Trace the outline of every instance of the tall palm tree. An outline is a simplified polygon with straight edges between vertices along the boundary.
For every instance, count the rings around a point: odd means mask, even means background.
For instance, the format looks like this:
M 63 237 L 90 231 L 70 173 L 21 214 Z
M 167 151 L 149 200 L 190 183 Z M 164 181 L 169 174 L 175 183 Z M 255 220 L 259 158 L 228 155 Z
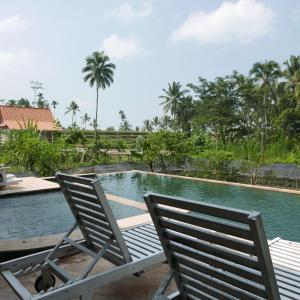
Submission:
M 285 61 L 284 64 L 286 68 L 283 72 L 284 76 L 286 77 L 288 81 L 286 85 L 287 89 L 289 89 L 294 93 L 297 103 L 298 106 L 300 106 L 300 56 L 293 56 L 293 55 L 288 59 L 290 60 Z
M 132 128 L 132 126 L 126 118 L 123 123 L 120 127 L 119 130 L 126 131 L 130 131 Z
M 110 86 L 113 82 L 113 78 L 115 66 L 112 62 L 111 64 L 109 57 L 103 52 L 95 52 L 91 55 L 86 58 L 86 66 L 82 70 L 84 77 L 84 81 L 89 83 L 91 87 L 96 86 L 96 105 L 95 128 L 95 140 L 98 144 L 98 136 L 97 132 L 98 120 L 98 114 L 99 92 L 100 88 L 104 90 L 105 88 Z
M 148 119 L 147 119 L 143 121 L 144 126 L 143 128 L 144 130 L 149 132 L 153 131 L 152 122 Z
M 72 127 L 74 130 L 75 125 L 74 120 L 74 118 L 76 123 L 76 112 L 80 111 L 78 104 L 74 101 L 71 101 L 70 105 L 65 109 L 67 109 L 65 113 L 66 114 L 70 113 L 71 111 L 72 115 Z
M 268 61 L 266 60 L 264 63 L 256 62 L 250 70 L 249 74 L 259 83 L 263 94 L 263 102 L 260 106 L 261 112 L 261 154 L 263 150 L 264 138 L 264 134 L 266 135 L 268 124 L 268 115 L 270 115 L 270 111 L 272 107 L 272 100 L 276 102 L 276 93 L 274 89 L 275 87 L 276 81 L 282 74 L 280 67 L 278 63 L 272 60 Z M 270 94 L 272 99 L 270 100 Z
M 192 120 L 195 115 L 196 111 L 195 103 L 191 95 L 188 96 L 184 97 L 179 104 L 178 123 L 178 124 L 183 131 L 187 133 L 188 137 L 189 136 L 191 135 L 192 125 Z
M 280 67 L 278 63 L 272 60 L 268 61 L 266 60 L 264 63 L 256 62 L 250 70 L 249 74 L 258 82 L 260 83 L 261 88 L 265 89 L 265 91 L 269 90 L 274 94 L 271 96 L 275 97 L 274 92 L 273 86 L 274 88 L 277 79 L 282 76 L 282 71 L 281 73 Z
M 86 123 L 88 123 L 91 119 L 91 117 L 86 113 L 82 116 L 81 117 L 83 128 L 84 129 L 86 129 Z
M 178 109 L 178 105 L 180 101 L 184 96 L 187 91 L 182 89 L 181 83 L 173 81 L 172 84 L 168 83 L 168 89 L 163 89 L 164 95 L 159 96 L 159 98 L 164 99 L 160 104 L 164 106 L 164 112 L 166 113 L 170 112 L 174 120 Z
M 56 107 L 57 107 L 59 103 L 57 101 L 53 100 L 51 103 L 52 108 L 53 106 L 54 119 L 56 119 L 55 113 L 56 111 Z

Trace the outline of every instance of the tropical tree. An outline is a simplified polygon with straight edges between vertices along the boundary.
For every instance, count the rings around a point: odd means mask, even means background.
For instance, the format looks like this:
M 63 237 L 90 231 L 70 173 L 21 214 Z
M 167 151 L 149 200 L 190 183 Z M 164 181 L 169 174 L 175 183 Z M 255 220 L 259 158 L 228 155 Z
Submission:
M 84 129 L 86 129 L 86 125 L 91 119 L 91 117 L 86 113 L 82 116 L 81 117 L 83 128 Z
M 237 111 L 238 104 L 237 102 L 235 85 L 229 76 L 215 78 L 213 82 L 200 77 L 197 85 L 191 84 L 188 85 L 192 90 L 197 98 L 199 99 L 195 104 L 195 116 L 193 119 L 195 129 L 200 132 L 205 131 L 216 138 L 219 143 L 219 140 L 223 146 L 229 141 L 232 140 L 236 133 L 237 126 L 239 125 L 239 117 Z M 188 106 L 192 99 L 187 99 Z M 187 116 L 192 112 L 187 111 Z M 186 130 L 190 130 L 189 126 Z
M 72 122 L 71 126 L 74 130 L 75 126 L 76 118 L 76 112 L 80 111 L 78 104 L 74 101 L 71 101 L 70 105 L 66 108 L 66 110 L 65 114 L 67 114 L 71 112 Z M 74 121 L 75 119 L 75 123 Z
M 143 125 L 143 130 L 145 131 L 152 132 L 153 130 L 152 124 L 151 120 L 147 119 L 143 121 L 144 127 Z
M 155 116 L 152 121 L 153 127 L 154 125 L 156 132 L 158 129 L 160 124 L 160 120 L 158 116 Z
M 53 106 L 54 120 L 56 118 L 55 114 L 56 110 L 56 107 L 60 104 L 56 101 L 54 99 L 51 103 L 52 108 Z
M 178 112 L 177 123 L 179 127 L 182 131 L 186 132 L 189 137 L 191 135 L 192 125 L 192 121 L 195 115 L 196 111 L 196 107 L 193 99 L 192 96 L 185 96 L 179 103 L 178 108 Z
M 160 123 L 160 129 L 167 130 L 169 130 L 172 126 L 172 119 L 169 117 L 171 116 L 165 115 L 161 118 Z
M 16 106 L 17 105 L 17 101 L 15 99 L 11 99 L 7 101 L 6 104 L 6 105 L 11 106 Z
M 96 129 L 97 128 L 99 124 L 96 123 L 96 119 L 94 117 L 93 121 L 89 124 L 95 131 Z
M 36 103 L 37 107 L 40 108 L 49 108 L 49 104 L 47 100 L 44 97 L 43 93 L 38 93 L 38 99 Z
M 28 99 L 22 98 L 17 101 L 17 106 L 24 107 L 30 107 L 30 103 Z
M 272 60 L 268 61 L 267 60 L 263 63 L 258 62 L 254 64 L 249 73 L 259 85 L 261 91 L 263 96 L 263 100 L 260 105 L 261 133 L 261 153 L 263 152 L 264 142 L 264 135 L 267 136 L 267 131 L 270 125 L 270 118 L 273 112 L 272 109 L 272 104 L 277 102 L 276 86 L 276 82 L 282 74 L 280 67 L 278 63 Z
M 136 150 L 131 151 L 132 155 L 147 164 L 152 172 L 154 171 L 154 167 L 157 166 L 160 168 L 161 172 L 165 173 L 171 166 L 179 167 L 185 164 L 185 163 L 191 156 L 194 152 L 194 145 L 193 141 L 189 138 L 182 132 L 161 131 L 149 135 L 146 139 L 142 138 L 138 140 L 139 144 Z
M 109 57 L 103 52 L 95 52 L 86 58 L 86 66 L 82 70 L 84 77 L 84 81 L 89 83 L 91 87 L 96 87 L 96 103 L 95 130 L 95 137 L 96 145 L 98 142 L 98 136 L 97 132 L 98 120 L 98 115 L 99 93 L 100 88 L 104 90 L 105 88 L 110 86 L 113 82 L 113 78 L 115 66 L 112 62 L 111 64 Z
M 167 113 L 171 112 L 170 113 L 174 120 L 178 111 L 178 109 L 179 103 L 184 96 L 187 91 L 182 89 L 181 83 L 173 81 L 172 84 L 168 83 L 168 89 L 163 89 L 164 94 L 158 97 L 164 100 L 159 104 L 163 105 L 164 112 Z
M 288 59 L 290 60 L 285 61 L 284 64 L 286 68 L 283 72 L 284 76 L 286 77 L 288 81 L 287 80 L 286 89 L 291 90 L 295 97 L 297 104 L 298 107 L 300 107 L 300 56 L 293 56 L 293 55 Z
M 120 110 L 119 113 L 121 119 L 121 123 L 119 129 L 119 130 L 126 131 L 127 131 L 131 130 L 132 126 L 127 119 L 125 112 L 122 110 Z

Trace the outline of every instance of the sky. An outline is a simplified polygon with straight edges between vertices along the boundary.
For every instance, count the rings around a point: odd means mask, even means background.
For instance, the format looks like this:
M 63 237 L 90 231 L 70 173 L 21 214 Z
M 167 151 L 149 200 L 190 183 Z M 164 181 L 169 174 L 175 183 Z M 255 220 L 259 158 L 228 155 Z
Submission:
M 0 0 L 0 99 L 17 99 L 24 97 L 32 101 L 34 93 L 30 86 L 31 81 L 41 81 L 45 89 L 42 91 L 49 102 L 55 100 L 59 102 L 56 115 L 65 127 L 71 124 L 71 115 L 65 115 L 66 108 L 73 99 L 79 104 L 80 111 L 77 115 L 77 123 L 80 124 L 80 116 L 87 112 L 94 119 L 96 91 L 83 81 L 82 69 L 85 63 L 85 58 L 95 51 L 104 51 L 116 66 L 113 85 L 100 92 L 99 121 L 102 130 L 112 125 L 117 129 L 120 123 L 119 111 L 124 110 L 130 123 L 134 126 L 142 126 L 143 120 L 163 115 L 163 110 L 158 97 L 163 94 L 162 88 L 167 88 L 168 82 L 179 81 L 184 85 L 188 83 L 196 83 L 199 76 L 211 79 L 228 74 L 235 70 L 247 74 L 254 62 L 272 59 L 282 63 L 291 55 L 300 55 L 300 0 L 294 0 L 184 0 L 152 0 L 126 1 L 32 0 Z

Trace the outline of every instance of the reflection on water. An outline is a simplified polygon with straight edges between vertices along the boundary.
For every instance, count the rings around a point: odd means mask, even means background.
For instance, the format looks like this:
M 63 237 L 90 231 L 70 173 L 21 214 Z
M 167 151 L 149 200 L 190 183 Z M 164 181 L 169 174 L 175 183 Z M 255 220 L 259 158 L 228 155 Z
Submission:
M 263 190 L 209 183 L 186 179 L 182 179 L 165 176 L 159 176 L 140 173 L 129 173 L 106 175 L 100 176 L 104 189 L 109 193 L 139 201 L 143 201 L 143 196 L 146 192 L 151 191 L 169 195 L 175 195 L 194 200 L 203 201 L 226 206 L 248 210 L 261 212 L 267 233 L 269 239 L 279 236 L 283 238 L 296 241 L 300 241 L 300 196 L 291 194 L 267 191 Z

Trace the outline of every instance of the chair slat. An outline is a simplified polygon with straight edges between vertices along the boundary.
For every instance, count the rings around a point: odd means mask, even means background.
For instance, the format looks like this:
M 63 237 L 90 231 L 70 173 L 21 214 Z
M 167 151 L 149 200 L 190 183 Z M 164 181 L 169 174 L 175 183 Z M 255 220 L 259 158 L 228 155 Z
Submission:
M 257 283 L 262 284 L 262 280 L 261 273 L 257 271 L 231 262 L 214 256 L 209 255 L 206 253 L 197 251 L 193 249 L 183 245 L 177 244 L 169 241 L 169 249 L 174 252 L 187 256 L 193 259 L 201 261 L 217 268 L 223 269 L 225 271 L 232 273 L 236 275 L 242 276 L 246 279 L 251 280 Z
M 68 192 L 71 196 L 72 198 L 76 198 L 85 200 L 93 203 L 98 203 L 99 205 L 96 195 L 88 194 L 89 195 L 82 193 L 71 190 L 68 190 Z
M 60 178 L 66 182 L 72 183 L 74 182 L 79 183 L 84 185 L 88 185 L 92 186 L 91 184 L 93 180 L 94 179 L 89 178 L 81 177 L 83 176 L 69 175 L 61 173 L 60 173 Z
M 183 271 L 182 272 L 181 276 L 185 285 L 188 284 L 196 288 L 202 288 L 201 284 L 198 283 L 202 283 L 208 286 L 216 289 L 223 293 L 227 294 L 238 299 L 240 299 L 251 300 L 259 298 L 256 296 L 254 296 L 247 292 L 234 287 L 215 278 L 207 275 L 205 274 L 199 273 L 195 276 L 196 275 L 187 268 L 184 269 L 180 268 L 178 269 Z
M 112 232 L 101 227 L 95 224 L 89 222 L 85 220 L 82 220 L 82 223 L 85 227 L 88 232 L 96 235 L 99 236 L 103 237 L 105 239 L 109 238 L 112 234 Z
M 216 300 L 220 298 L 216 298 L 221 295 L 216 293 L 215 293 L 209 289 L 204 289 L 206 288 L 201 285 L 199 285 L 198 284 L 197 289 L 191 286 L 192 285 L 185 284 L 185 289 L 187 292 L 188 297 L 194 300 L 194 299 L 212 300 Z M 226 300 L 230 298 L 223 296 L 222 299 Z M 201 286 L 201 290 L 200 288 Z
M 104 212 L 103 209 L 98 205 L 94 203 L 88 202 L 84 200 L 78 199 L 72 197 L 72 201 L 73 203 L 81 206 L 82 207 L 88 208 L 90 211 L 94 211 L 95 213 L 95 211 L 101 213 L 103 216 Z
M 151 194 L 151 199 L 152 203 L 165 205 L 191 211 L 198 213 L 205 214 L 233 221 L 247 224 L 248 220 L 249 212 L 241 210 L 229 208 L 211 204 L 208 204 L 203 202 L 184 199 L 165 196 L 166 195 Z
M 223 258 L 229 261 L 251 268 L 255 270 L 259 270 L 259 265 L 257 259 L 254 257 L 248 256 L 233 250 L 227 249 L 220 246 L 197 240 L 172 232 L 164 232 L 165 236 L 170 240 L 187 246 L 206 253 L 213 255 L 217 257 Z
M 203 216 L 184 212 L 176 211 L 164 207 L 156 206 L 155 210 L 159 216 L 161 216 L 173 219 L 179 221 L 198 226 L 213 230 L 230 235 L 236 236 L 244 239 L 251 240 L 250 232 L 249 228 L 236 224 L 229 224 L 221 220 L 212 220 Z
M 108 223 L 105 222 L 97 219 L 85 213 L 79 212 L 78 211 L 78 215 L 83 219 L 81 220 L 86 220 L 86 221 L 94 223 L 98 225 L 104 229 L 105 229 L 111 232 L 111 228 Z
M 100 212 L 96 212 L 92 210 L 77 204 L 74 204 L 74 207 L 78 210 L 76 211 L 81 212 L 97 219 L 101 219 L 99 220 L 106 222 L 107 220 L 104 214 Z
M 128 237 L 133 239 L 144 245 L 142 246 L 147 248 L 146 249 L 150 248 L 153 249 L 157 249 L 161 250 L 162 249 L 160 244 L 158 244 L 148 239 L 147 238 L 135 233 L 135 232 L 130 231 L 128 232 L 124 231 L 126 232 L 122 232 L 123 237 L 124 236 L 128 236 Z
M 194 237 L 208 242 L 217 244 L 234 250 L 243 252 L 252 255 L 256 255 L 255 251 L 254 246 L 247 242 L 243 240 L 233 238 L 229 236 L 200 228 L 193 227 L 186 225 L 181 224 L 174 221 L 160 218 L 159 221 L 164 228 L 167 229 Z
M 184 267 L 188 267 L 193 274 L 195 279 L 198 273 L 198 272 L 204 274 L 211 276 L 223 282 L 225 282 L 235 287 L 261 297 L 265 297 L 266 299 L 266 294 L 265 289 L 263 285 L 259 285 L 255 283 L 245 279 L 239 276 L 232 275 L 231 273 L 223 272 L 220 270 L 212 267 L 201 262 L 196 263 L 189 259 L 179 254 L 172 253 L 176 257 L 176 261 Z
M 190 293 L 200 298 L 203 297 L 203 293 L 199 293 L 199 290 L 218 299 L 223 298 L 221 299 L 228 300 L 236 300 L 236 298 L 230 295 L 212 287 L 204 284 L 200 281 L 193 280 L 192 278 L 185 277 L 185 282 L 186 282 L 184 286 L 188 293 Z M 197 288 L 193 287 L 196 286 Z
M 93 188 L 85 185 L 82 185 L 74 183 L 64 182 L 65 187 L 69 189 L 70 190 L 79 192 L 84 193 L 88 195 L 93 195 L 94 193 Z

